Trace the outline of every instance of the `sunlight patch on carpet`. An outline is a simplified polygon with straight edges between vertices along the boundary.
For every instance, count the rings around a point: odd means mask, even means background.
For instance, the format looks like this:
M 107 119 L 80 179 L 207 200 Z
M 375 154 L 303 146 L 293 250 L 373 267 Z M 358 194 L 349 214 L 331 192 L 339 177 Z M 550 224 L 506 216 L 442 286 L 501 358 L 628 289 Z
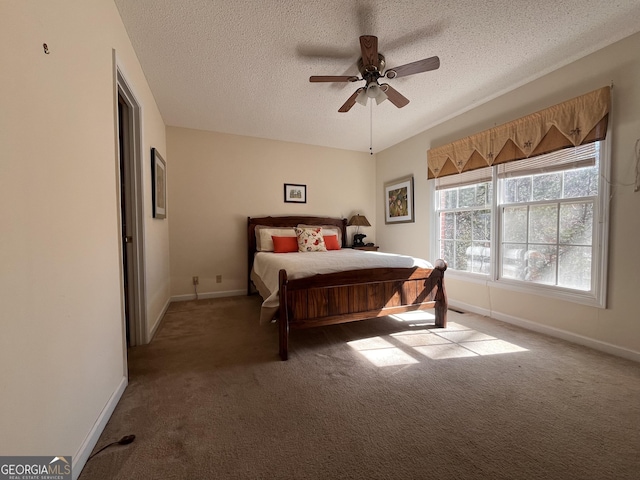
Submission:
M 359 351 L 363 351 L 370 350 L 391 348 L 395 347 L 395 345 L 381 337 L 372 337 L 348 342 L 351 347 Z
M 442 331 L 438 331 L 434 330 L 433 334 L 444 338 L 452 342 L 457 343 L 476 341 L 490 340 L 494 340 L 497 338 L 482 333 L 474 330 L 470 330 L 448 331 L 444 330 Z
M 400 349 L 401 348 L 391 348 L 359 351 L 363 356 L 373 364 L 378 367 L 393 366 L 414 364 L 419 363 L 419 361 Z
M 388 366 L 405 365 L 418 363 L 420 362 L 386 339 L 379 337 L 371 337 L 369 338 L 347 342 L 350 346 L 361 354 L 376 366 Z
M 414 347 L 415 350 L 427 357 L 434 360 L 470 357 L 477 356 L 479 355 L 459 345 L 452 343 L 447 343 L 449 344 Z
M 498 339 L 493 340 L 468 342 L 460 343 L 460 345 L 480 355 L 489 355 L 511 353 L 527 351 L 528 350 L 520 346 Z
M 452 343 L 447 339 L 433 334 L 426 330 L 422 330 L 418 331 L 414 331 L 397 333 L 389 335 L 394 339 L 410 347 L 424 346 L 429 345 Z
M 416 358 L 425 357 L 431 360 L 438 360 L 523 352 L 527 349 L 457 323 L 451 322 L 444 328 L 417 329 L 380 336 L 373 337 L 347 342 L 351 347 L 375 365 L 380 367 L 415 364 L 421 362 Z M 419 320 L 426 318 L 418 315 L 425 312 L 410 312 L 398 321 L 412 322 L 407 326 L 416 326 Z M 412 320 L 406 319 L 412 316 Z

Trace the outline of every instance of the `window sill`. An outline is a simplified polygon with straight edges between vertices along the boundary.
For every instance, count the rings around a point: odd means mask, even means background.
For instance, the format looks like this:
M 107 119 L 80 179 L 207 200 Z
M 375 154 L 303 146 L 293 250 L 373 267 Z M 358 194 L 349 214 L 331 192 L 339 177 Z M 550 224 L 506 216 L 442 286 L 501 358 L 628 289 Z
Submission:
M 491 281 L 488 274 L 483 274 L 464 271 L 449 269 L 446 270 L 445 278 L 451 278 L 471 283 L 486 285 L 487 283 Z
M 604 298 L 600 299 L 593 292 L 572 290 L 564 288 L 531 283 L 515 282 L 504 279 L 487 282 L 489 286 L 518 292 L 533 295 L 556 299 L 593 307 L 602 308 L 606 308 L 606 304 Z

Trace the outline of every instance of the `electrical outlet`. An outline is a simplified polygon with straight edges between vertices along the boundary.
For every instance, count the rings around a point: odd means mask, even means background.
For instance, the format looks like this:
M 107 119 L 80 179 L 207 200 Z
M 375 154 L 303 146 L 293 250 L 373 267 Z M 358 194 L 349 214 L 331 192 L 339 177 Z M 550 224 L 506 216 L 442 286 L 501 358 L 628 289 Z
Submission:
M 198 276 L 194 276 L 193 279 L 193 285 L 199 285 L 199 278 Z
M 222 275 L 217 275 L 216 278 L 216 283 L 222 283 Z

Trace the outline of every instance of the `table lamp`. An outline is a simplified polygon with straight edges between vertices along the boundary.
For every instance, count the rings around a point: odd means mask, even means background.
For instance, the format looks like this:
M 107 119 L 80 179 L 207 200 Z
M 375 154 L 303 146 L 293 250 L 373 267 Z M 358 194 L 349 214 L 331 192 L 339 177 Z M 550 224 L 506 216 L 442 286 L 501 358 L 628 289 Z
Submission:
M 356 232 L 354 235 L 353 246 L 356 247 L 360 246 L 364 246 L 363 239 L 367 236 L 358 232 L 361 225 L 362 226 L 371 226 L 365 216 L 357 214 L 352 216 L 347 225 L 350 226 L 356 226 L 357 228 Z

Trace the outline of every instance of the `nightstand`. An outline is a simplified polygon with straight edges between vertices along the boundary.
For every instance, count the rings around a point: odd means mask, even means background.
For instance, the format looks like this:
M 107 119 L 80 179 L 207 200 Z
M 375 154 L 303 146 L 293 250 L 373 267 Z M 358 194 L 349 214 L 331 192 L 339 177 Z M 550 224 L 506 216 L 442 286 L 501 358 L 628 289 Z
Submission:
M 379 248 L 379 246 L 375 245 L 371 246 L 352 246 L 351 248 L 358 250 L 373 251 L 377 251 Z

